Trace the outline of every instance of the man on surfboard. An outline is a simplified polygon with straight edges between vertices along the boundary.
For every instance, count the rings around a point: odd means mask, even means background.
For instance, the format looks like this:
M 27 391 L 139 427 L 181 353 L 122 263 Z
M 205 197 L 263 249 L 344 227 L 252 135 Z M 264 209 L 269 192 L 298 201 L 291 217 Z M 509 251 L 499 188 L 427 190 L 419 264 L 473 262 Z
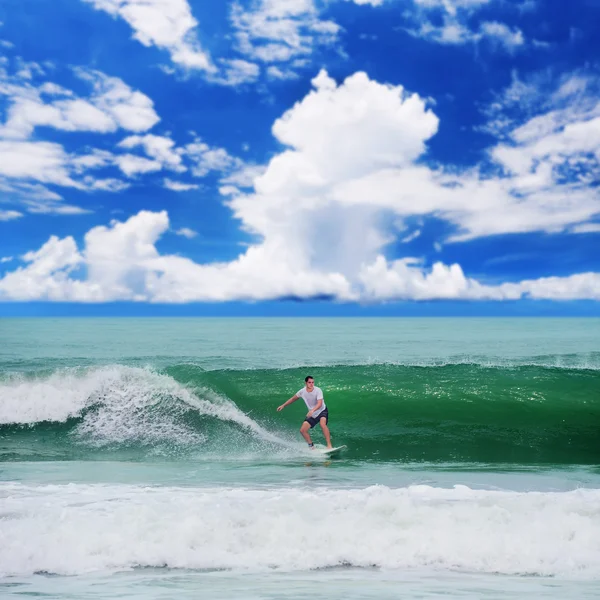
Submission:
M 314 445 L 308 431 L 313 428 L 318 422 L 322 429 L 328 449 L 332 449 L 330 434 L 328 426 L 328 410 L 324 402 L 322 390 L 314 385 L 314 378 L 308 375 L 305 379 L 305 386 L 283 404 L 276 408 L 278 412 L 294 402 L 299 398 L 303 399 L 309 411 L 300 429 L 300 433 L 307 442 L 310 448 L 314 450 Z

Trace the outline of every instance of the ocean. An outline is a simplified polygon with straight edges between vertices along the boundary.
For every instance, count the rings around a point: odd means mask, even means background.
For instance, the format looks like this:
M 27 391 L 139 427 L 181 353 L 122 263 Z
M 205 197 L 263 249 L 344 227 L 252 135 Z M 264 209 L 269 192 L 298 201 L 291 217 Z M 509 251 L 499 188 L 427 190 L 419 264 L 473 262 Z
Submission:
M 600 318 L 13 318 L 0 320 L 0 598 L 32 596 L 61 599 L 274 598 L 420 598 L 600 598 Z M 278 414 L 275 409 L 303 386 L 306 374 L 324 391 L 333 443 L 348 446 L 341 455 L 328 458 L 310 450 L 298 432 L 307 410 L 301 399 Z M 317 444 L 324 443 L 318 427 L 310 433 Z

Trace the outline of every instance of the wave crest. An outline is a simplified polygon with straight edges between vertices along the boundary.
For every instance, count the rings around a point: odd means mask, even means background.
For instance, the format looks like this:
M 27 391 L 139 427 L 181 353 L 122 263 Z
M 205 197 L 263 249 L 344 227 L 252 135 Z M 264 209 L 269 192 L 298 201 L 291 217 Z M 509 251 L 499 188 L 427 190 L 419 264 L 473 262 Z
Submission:
M 72 419 L 78 420 L 70 434 L 79 441 L 94 446 L 133 444 L 146 446 L 163 445 L 174 447 L 202 445 L 208 437 L 202 430 L 210 419 L 222 423 L 230 423 L 268 442 L 284 444 L 283 440 L 265 430 L 237 407 L 232 401 L 206 388 L 189 388 L 167 375 L 143 368 L 118 366 L 89 369 L 65 369 L 46 376 L 31 378 L 13 376 L 0 385 L 0 425 L 38 425 L 45 422 L 64 423 Z

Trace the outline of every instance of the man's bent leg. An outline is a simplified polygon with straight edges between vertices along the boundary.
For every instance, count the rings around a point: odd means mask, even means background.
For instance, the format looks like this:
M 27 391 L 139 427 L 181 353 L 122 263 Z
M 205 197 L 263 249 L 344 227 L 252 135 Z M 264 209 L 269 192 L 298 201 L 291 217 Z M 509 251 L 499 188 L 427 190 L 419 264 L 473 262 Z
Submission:
M 327 446 L 327 448 L 332 448 L 330 433 L 327 423 L 327 419 L 323 416 L 320 420 L 320 425 L 323 431 Z
M 301 434 L 308 444 L 312 444 L 312 441 L 308 431 L 310 429 L 310 425 L 309 423 L 305 421 L 302 425 L 300 429 Z

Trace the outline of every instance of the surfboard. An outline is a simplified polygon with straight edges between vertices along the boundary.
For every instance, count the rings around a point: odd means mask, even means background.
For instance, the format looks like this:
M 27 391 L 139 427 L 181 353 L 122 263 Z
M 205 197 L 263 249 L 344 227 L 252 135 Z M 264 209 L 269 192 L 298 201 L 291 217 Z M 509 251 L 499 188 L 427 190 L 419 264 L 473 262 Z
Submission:
M 345 445 L 340 445 L 342 446 L 331 448 L 332 449 L 324 448 L 318 448 L 319 451 L 323 454 L 330 456 L 339 454 L 342 451 L 348 447 Z

